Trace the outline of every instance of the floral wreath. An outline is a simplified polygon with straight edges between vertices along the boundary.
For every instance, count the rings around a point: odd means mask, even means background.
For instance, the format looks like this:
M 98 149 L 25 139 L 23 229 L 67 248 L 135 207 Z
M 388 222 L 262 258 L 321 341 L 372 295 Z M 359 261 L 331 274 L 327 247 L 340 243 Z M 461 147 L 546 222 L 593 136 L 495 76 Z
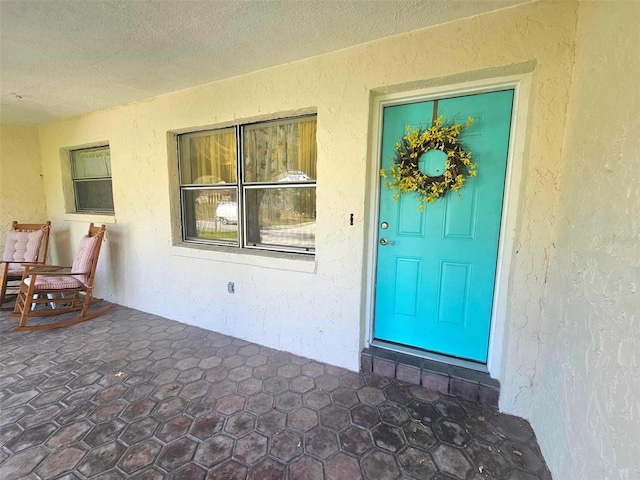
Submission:
M 393 165 L 386 172 L 383 168 L 380 173 L 381 177 L 391 179 L 385 183 L 385 187 L 397 191 L 393 198 L 396 202 L 402 193 L 417 192 L 420 203 L 418 207 L 420 211 L 424 210 L 425 204 L 434 202 L 437 198 L 444 197 L 448 192 L 460 190 L 468 177 L 476 176 L 476 164 L 471 161 L 471 153 L 466 151 L 463 144 L 459 143 L 458 138 L 463 130 L 472 125 L 473 119 L 469 118 L 465 126 L 458 124 L 449 124 L 443 125 L 444 118 L 442 116 L 433 121 L 431 127 L 427 129 L 419 128 L 412 130 L 407 126 L 407 133 L 395 147 L 396 152 Z M 430 150 L 439 150 L 446 153 L 445 171 L 442 175 L 430 176 L 419 171 L 419 157 Z

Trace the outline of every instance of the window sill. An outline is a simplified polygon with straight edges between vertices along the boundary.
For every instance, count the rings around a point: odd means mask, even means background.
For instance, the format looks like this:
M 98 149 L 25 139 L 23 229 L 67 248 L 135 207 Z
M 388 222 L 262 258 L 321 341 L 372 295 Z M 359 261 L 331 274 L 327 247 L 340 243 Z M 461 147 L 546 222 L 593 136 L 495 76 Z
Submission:
M 114 214 L 88 213 L 64 213 L 64 221 L 86 222 L 93 223 L 112 224 L 116 224 L 116 218 Z
M 316 273 L 316 262 L 314 256 L 305 256 L 293 254 L 261 250 L 241 249 L 230 247 L 202 245 L 187 243 L 182 243 L 171 247 L 171 254 L 174 256 L 237 264 L 241 264 L 279 270 L 302 272 L 303 273 Z

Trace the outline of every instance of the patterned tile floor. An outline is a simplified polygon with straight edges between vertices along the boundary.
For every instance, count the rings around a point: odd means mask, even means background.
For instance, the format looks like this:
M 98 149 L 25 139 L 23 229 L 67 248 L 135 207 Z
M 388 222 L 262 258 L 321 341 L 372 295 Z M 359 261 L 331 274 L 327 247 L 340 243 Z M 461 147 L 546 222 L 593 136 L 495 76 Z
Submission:
M 9 330 L 17 321 L 3 312 L 0 317 L 0 477 L 4 479 L 237 479 L 320 479 L 371 480 L 401 479 L 530 480 L 551 478 L 527 421 L 497 413 L 489 408 L 370 374 L 360 374 L 116 305 L 109 313 L 86 323 L 52 331 L 20 333 Z

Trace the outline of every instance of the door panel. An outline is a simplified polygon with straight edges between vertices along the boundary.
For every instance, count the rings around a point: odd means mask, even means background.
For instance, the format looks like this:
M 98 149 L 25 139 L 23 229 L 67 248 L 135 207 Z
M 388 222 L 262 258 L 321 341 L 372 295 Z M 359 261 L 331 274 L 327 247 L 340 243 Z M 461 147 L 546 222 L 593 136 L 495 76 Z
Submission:
M 397 203 L 392 198 L 395 192 L 386 189 L 382 178 L 379 221 L 388 223 L 388 229 L 379 228 L 378 236 L 390 240 L 388 245 L 378 245 L 374 338 L 486 363 L 495 276 L 513 96 L 513 90 L 497 92 L 438 100 L 436 107 L 437 116 L 444 115 L 447 121 L 465 124 L 468 117 L 474 118 L 474 124 L 465 131 L 462 137 L 477 164 L 477 177 L 468 179 L 462 189 L 430 204 L 420 213 L 415 194 L 403 194 Z M 406 127 L 430 127 L 434 113 L 434 101 L 385 107 L 383 116 L 382 149 L 382 168 L 387 169 L 392 165 L 396 146 L 406 132 Z M 434 174 L 444 167 L 442 161 L 430 153 L 419 160 L 421 171 Z
M 450 262 L 442 262 L 441 267 L 439 291 L 438 313 L 437 318 L 438 323 L 447 323 L 460 325 L 464 325 L 467 315 L 470 285 L 471 267 L 470 263 Z M 457 302 L 450 302 L 451 298 L 455 298 Z
M 415 202 L 405 196 L 401 196 L 398 200 L 398 207 L 397 211 L 398 223 L 398 227 L 397 236 L 415 236 L 424 237 L 424 219 L 416 207 Z
M 395 307 L 395 313 L 399 315 L 411 316 L 415 316 L 417 312 L 417 302 L 419 293 L 421 266 L 421 260 L 417 258 L 408 258 L 398 257 L 396 260 L 396 268 L 395 273 L 396 283 L 394 303 Z
M 465 197 L 467 197 L 467 201 L 450 201 L 446 200 L 445 206 L 443 236 L 444 238 L 475 239 L 477 221 L 478 205 L 477 192 L 478 194 L 477 182 L 467 182 L 463 188 Z M 453 196 L 458 196 L 454 192 Z

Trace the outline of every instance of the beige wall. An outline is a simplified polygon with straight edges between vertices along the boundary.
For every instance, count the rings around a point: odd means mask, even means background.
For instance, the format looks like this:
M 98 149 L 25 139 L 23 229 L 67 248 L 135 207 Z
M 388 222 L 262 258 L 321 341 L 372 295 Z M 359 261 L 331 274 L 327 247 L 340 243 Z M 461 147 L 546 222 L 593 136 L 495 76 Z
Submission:
M 4 243 L 12 221 L 16 220 L 22 223 L 47 221 L 40 155 L 38 128 L 6 124 L 1 124 L 0 129 L 0 252 L 4 250 Z
M 585 2 L 580 5 L 577 38 L 577 50 L 563 155 L 559 203 L 544 313 L 538 371 L 535 381 L 531 418 L 544 454 L 557 479 L 640 479 L 640 118 L 640 37 L 638 26 L 640 2 Z
M 98 293 L 115 302 L 357 370 L 364 337 L 365 258 L 368 176 L 374 161 L 368 158 L 372 95 L 377 91 L 406 89 L 518 73 L 528 73 L 532 80 L 526 154 L 514 160 L 522 164 L 524 179 L 519 188 L 520 217 L 512 227 L 516 241 L 509 283 L 511 303 L 504 337 L 495 339 L 496 347 L 503 350 L 506 361 L 493 373 L 502 380 L 502 409 L 524 415 L 529 413 L 539 343 L 541 304 L 550 246 L 566 108 L 569 97 L 577 5 L 569 1 L 529 4 L 367 44 L 346 50 L 42 127 L 41 144 L 48 211 L 55 223 L 59 256 L 73 247 L 91 219 L 99 221 L 104 218 L 65 214 L 61 168 L 61 149 L 107 141 L 111 145 L 115 214 L 111 222 L 97 285 Z M 318 111 L 317 252 L 315 260 L 292 260 L 173 246 L 171 200 L 176 194 L 174 145 L 168 132 L 296 111 L 311 107 Z M 235 281 L 236 294 L 227 294 L 227 281 Z M 355 216 L 355 226 L 349 226 L 349 213 Z

